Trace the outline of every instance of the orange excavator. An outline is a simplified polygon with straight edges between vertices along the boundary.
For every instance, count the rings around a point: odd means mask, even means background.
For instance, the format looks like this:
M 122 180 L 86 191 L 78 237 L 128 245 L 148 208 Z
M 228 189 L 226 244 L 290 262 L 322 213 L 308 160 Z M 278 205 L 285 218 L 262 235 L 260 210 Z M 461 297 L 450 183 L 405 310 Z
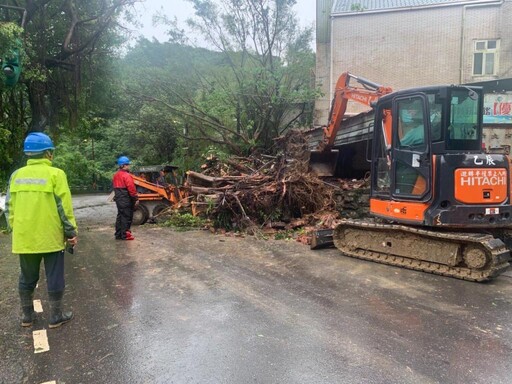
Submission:
M 321 149 L 312 159 L 327 158 L 335 139 L 344 130 L 344 116 L 348 99 L 372 106 L 374 113 L 373 122 L 367 147 L 368 168 L 371 172 L 370 205 L 371 217 L 364 219 L 344 220 L 333 230 L 333 244 L 346 255 L 359 258 L 472 281 L 482 281 L 490 279 L 505 271 L 509 267 L 512 221 L 511 161 L 508 156 L 501 154 L 487 154 L 482 149 L 482 127 L 483 93 L 481 87 L 446 85 L 407 89 L 394 92 L 387 88 L 345 72 L 339 79 Z M 347 141 L 341 150 L 340 155 L 358 143 Z M 351 78 L 364 86 L 362 90 L 349 85 Z

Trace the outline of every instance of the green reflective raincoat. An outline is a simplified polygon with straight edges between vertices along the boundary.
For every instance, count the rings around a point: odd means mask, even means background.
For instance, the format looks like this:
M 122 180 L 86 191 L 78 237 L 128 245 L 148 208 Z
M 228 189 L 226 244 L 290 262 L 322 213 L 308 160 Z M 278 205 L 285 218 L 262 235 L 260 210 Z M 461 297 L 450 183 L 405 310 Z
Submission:
M 11 176 L 8 187 L 5 212 L 9 229 L 12 230 L 12 252 L 18 254 L 46 253 L 59 251 L 65 249 L 65 239 L 77 236 L 77 226 L 73 212 L 71 196 L 65 172 L 52 166 L 49 159 L 29 159 L 26 166 L 15 171 Z

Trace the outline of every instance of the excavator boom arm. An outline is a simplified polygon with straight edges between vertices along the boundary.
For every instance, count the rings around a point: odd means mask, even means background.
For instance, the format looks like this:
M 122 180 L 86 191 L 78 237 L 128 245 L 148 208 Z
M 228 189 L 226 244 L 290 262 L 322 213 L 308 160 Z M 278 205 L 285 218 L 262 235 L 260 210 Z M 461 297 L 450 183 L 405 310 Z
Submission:
M 328 125 L 324 129 L 324 138 L 321 150 L 328 150 L 333 146 L 336 135 L 341 127 L 346 112 L 347 106 L 349 100 L 357 102 L 370 107 L 382 96 L 392 92 L 391 87 L 385 87 L 360 77 L 353 75 L 348 72 L 344 72 L 338 79 L 335 90 L 330 112 Z M 356 81 L 361 86 L 350 86 L 350 80 Z

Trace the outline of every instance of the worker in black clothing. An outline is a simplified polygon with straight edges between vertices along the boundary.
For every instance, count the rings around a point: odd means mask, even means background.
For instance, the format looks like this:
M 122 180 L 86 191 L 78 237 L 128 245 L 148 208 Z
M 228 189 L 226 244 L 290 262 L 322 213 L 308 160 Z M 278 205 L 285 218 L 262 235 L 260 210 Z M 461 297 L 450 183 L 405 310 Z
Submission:
M 133 179 L 129 173 L 129 168 L 131 163 L 128 157 L 122 156 L 116 161 L 119 169 L 114 175 L 113 180 L 113 185 L 115 196 L 115 200 L 118 212 L 116 222 L 115 238 L 119 240 L 134 240 L 134 237 L 131 232 L 131 226 L 133 219 L 133 214 L 139 203 L 136 188 Z

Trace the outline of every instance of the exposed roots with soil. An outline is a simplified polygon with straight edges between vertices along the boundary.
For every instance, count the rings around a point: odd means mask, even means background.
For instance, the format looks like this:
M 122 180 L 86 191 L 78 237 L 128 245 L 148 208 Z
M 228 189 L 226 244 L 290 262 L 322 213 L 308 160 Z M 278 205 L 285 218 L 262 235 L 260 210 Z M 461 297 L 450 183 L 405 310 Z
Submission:
M 367 181 L 359 180 L 321 179 L 309 169 L 309 151 L 306 138 L 301 131 L 289 131 L 286 135 L 276 140 L 277 155 L 273 156 L 263 155 L 247 157 L 232 157 L 227 160 L 221 161 L 212 154 L 207 158 L 201 173 L 191 171 L 187 172 L 187 186 L 192 197 L 190 205 L 193 214 L 208 219 L 214 230 L 238 230 L 253 234 L 263 233 L 270 234 L 279 231 L 293 231 L 302 227 L 303 232 L 319 228 L 334 228 L 341 216 L 353 216 L 358 215 L 357 211 L 367 203 L 366 195 Z M 303 237 L 299 240 L 303 242 L 309 241 Z

